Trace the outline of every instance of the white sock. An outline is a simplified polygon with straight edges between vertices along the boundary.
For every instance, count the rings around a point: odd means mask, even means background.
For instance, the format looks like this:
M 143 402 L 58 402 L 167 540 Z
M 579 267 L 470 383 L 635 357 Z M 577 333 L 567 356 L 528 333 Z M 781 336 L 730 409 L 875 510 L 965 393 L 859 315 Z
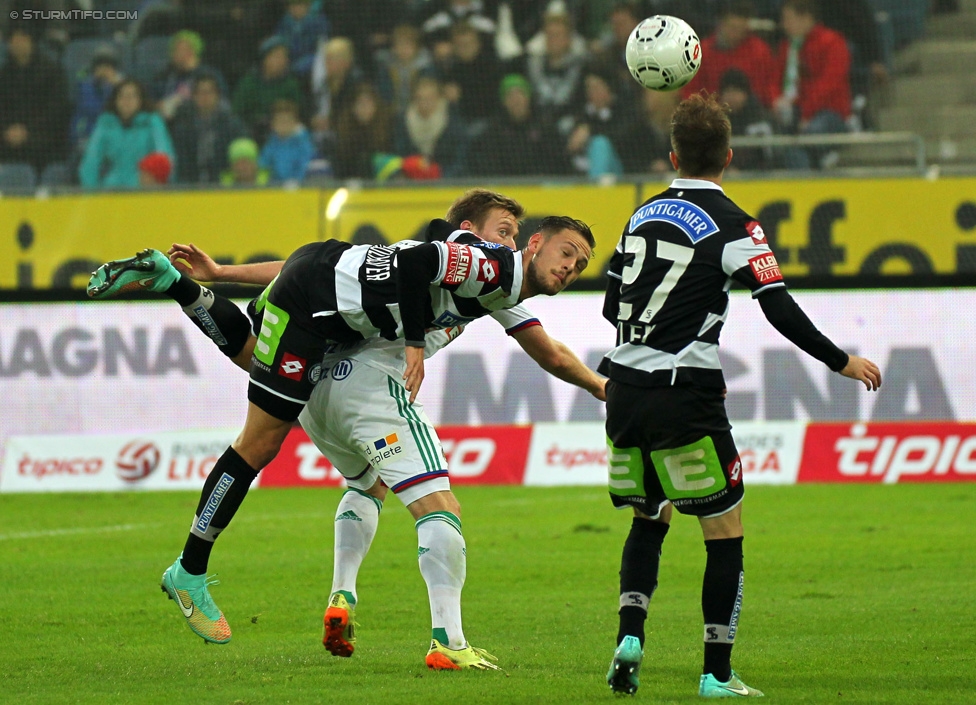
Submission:
M 450 649 L 461 649 L 467 645 L 463 634 L 461 616 L 460 597 L 466 574 L 465 542 L 461 533 L 460 519 L 450 512 L 440 511 L 425 515 L 416 522 L 419 546 L 419 568 L 428 588 L 432 622 L 432 636 Z
M 336 511 L 335 522 L 334 569 L 332 592 L 343 591 L 348 593 L 356 600 L 356 581 L 361 564 L 369 548 L 377 530 L 379 513 L 383 504 L 377 499 L 354 490 L 347 490 L 341 499 Z

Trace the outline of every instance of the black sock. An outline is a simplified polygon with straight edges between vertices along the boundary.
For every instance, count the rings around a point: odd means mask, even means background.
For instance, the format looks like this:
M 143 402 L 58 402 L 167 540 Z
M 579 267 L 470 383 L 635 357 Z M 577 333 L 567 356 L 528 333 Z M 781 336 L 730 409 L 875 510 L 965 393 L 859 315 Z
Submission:
M 165 292 L 181 305 L 185 313 L 198 328 L 214 342 L 225 356 L 234 357 L 240 352 L 251 333 L 250 320 L 233 302 L 184 276 Z
M 243 501 L 251 484 L 258 473 L 230 446 L 217 462 L 206 479 L 191 530 L 183 551 L 181 562 L 184 569 L 191 574 L 198 575 L 206 573 L 210 554 L 215 540 L 228 525 Z
M 631 529 L 624 546 L 620 574 L 620 592 L 619 627 L 617 641 L 618 646 L 626 635 L 637 636 L 643 649 L 645 639 L 644 624 L 646 620 L 649 602 L 657 586 L 658 569 L 663 541 L 669 529 L 669 525 L 662 522 L 634 517 Z
M 727 682 L 731 676 L 731 654 L 737 628 L 742 597 L 743 575 L 743 564 L 742 538 L 705 540 L 707 556 L 702 592 L 702 609 L 705 626 L 704 635 L 704 657 L 703 674 L 711 673 L 718 681 Z

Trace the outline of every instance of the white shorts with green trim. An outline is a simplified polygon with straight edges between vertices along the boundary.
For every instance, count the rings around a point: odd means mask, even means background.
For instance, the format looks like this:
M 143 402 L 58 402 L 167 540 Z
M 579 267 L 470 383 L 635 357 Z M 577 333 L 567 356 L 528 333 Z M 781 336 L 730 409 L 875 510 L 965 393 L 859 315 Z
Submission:
M 420 403 L 410 404 L 402 381 L 377 368 L 363 363 L 354 356 L 340 359 L 326 358 L 309 402 L 299 416 L 299 421 L 319 450 L 344 477 L 349 488 L 366 491 L 380 478 L 407 505 L 434 492 L 450 490 L 447 462 L 433 425 Z

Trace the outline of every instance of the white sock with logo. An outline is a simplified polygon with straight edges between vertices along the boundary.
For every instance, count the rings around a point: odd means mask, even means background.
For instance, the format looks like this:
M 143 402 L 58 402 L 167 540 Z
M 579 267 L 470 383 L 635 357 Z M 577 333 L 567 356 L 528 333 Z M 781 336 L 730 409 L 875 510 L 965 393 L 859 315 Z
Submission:
M 332 592 L 341 591 L 346 592 L 356 599 L 356 581 L 361 564 L 367 553 L 377 530 L 379 513 L 383 505 L 378 499 L 355 490 L 347 490 L 341 499 L 336 511 L 335 522 L 334 565 Z
M 466 574 L 465 542 L 461 533 L 461 526 L 459 518 L 450 512 L 440 511 L 425 515 L 416 522 L 419 547 L 418 556 L 420 571 L 427 585 L 432 619 L 432 637 L 451 649 L 461 649 L 467 645 L 462 628 L 460 598 Z

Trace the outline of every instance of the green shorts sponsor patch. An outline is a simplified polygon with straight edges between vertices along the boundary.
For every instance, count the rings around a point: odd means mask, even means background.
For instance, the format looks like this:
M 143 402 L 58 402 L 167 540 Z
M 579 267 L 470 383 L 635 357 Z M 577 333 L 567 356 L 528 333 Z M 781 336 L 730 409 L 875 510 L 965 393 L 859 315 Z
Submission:
M 667 497 L 672 500 L 677 499 L 706 497 L 720 491 L 726 487 L 727 482 L 711 436 L 707 436 L 698 441 L 678 448 L 652 451 L 650 455 L 656 472 Z
M 608 437 L 607 439 L 608 453 L 608 484 L 610 493 L 623 497 L 646 496 L 644 485 L 644 466 L 640 448 L 617 448 Z

